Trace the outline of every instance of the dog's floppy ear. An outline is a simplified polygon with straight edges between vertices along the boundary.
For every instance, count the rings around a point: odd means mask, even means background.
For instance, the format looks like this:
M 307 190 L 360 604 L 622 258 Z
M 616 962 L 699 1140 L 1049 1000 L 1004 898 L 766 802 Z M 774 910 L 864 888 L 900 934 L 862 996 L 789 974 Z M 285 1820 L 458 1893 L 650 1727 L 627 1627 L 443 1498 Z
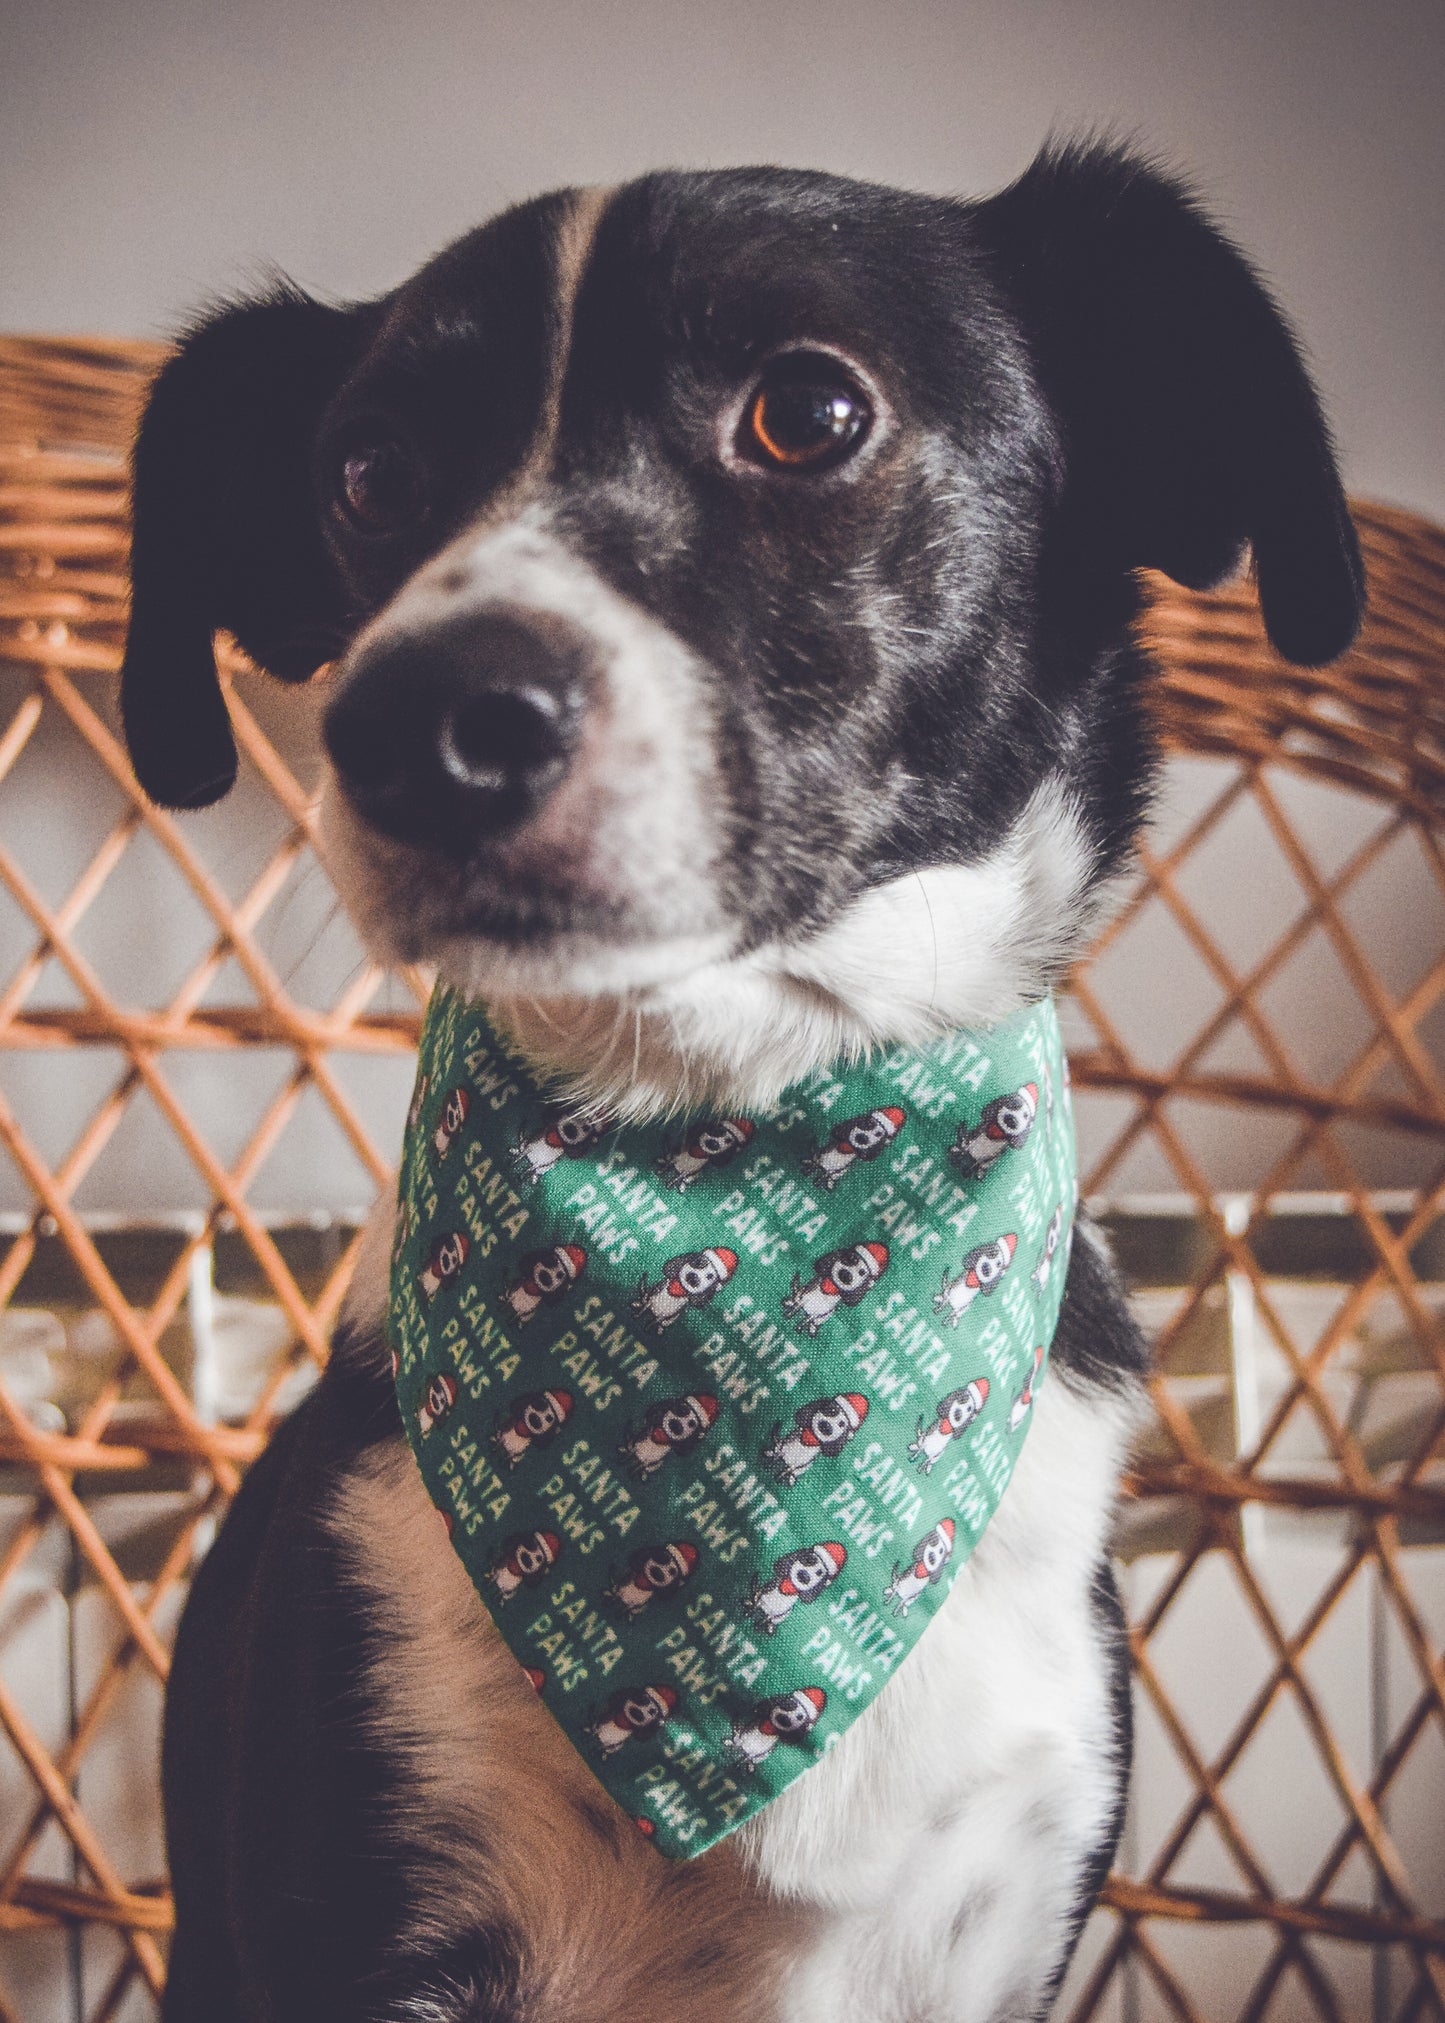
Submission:
M 320 536 L 309 458 L 319 416 L 356 356 L 368 319 L 365 311 L 330 308 L 284 286 L 260 299 L 223 309 L 193 330 L 160 372 L 149 395 L 133 457 L 132 609 L 121 684 L 122 719 L 133 765 L 146 794 L 161 805 L 194 809 L 219 799 L 235 780 L 236 753 L 213 654 L 212 633 L 226 627 L 259 664 L 286 681 L 307 679 L 342 643 L 343 595 Z
M 1024 325 L 1041 380 L 1061 428 L 1065 468 L 1060 527 L 1070 569 L 1156 567 L 1191 588 L 1211 587 L 1232 571 L 1246 543 L 1252 546 L 1265 625 L 1279 652 L 1300 665 L 1320 665 L 1341 653 L 1355 637 L 1365 604 L 1363 570 L 1326 423 L 1290 330 L 1256 275 L 1183 189 L 1137 157 L 1114 147 L 1048 148 L 1014 186 L 976 208 L 976 221 Z

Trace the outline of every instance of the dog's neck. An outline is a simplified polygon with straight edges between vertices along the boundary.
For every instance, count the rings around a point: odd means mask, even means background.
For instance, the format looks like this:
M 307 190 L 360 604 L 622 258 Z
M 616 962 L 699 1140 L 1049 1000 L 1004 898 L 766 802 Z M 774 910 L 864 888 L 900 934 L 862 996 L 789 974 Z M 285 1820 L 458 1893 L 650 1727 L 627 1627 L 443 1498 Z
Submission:
M 1065 790 L 1052 781 L 1034 797 L 1000 846 L 978 865 L 934 867 L 904 875 L 863 894 L 822 932 L 705 966 L 679 982 L 639 995 L 537 996 L 491 991 L 471 977 L 449 979 L 485 998 L 492 1016 L 540 1073 L 562 1082 L 579 1104 L 597 1105 L 631 1121 L 705 1107 L 768 1106 L 790 1085 L 825 1063 L 861 1058 L 882 1047 L 923 1045 L 946 1031 L 991 1024 L 1047 994 L 1084 946 L 1111 893 L 1097 878 L 1083 828 Z

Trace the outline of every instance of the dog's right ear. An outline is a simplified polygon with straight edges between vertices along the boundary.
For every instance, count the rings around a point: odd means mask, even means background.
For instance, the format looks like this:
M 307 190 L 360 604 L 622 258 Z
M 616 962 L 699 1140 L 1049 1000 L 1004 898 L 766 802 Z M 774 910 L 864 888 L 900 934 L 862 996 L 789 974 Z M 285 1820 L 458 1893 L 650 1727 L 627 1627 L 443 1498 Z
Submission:
M 1293 333 L 1254 271 L 1181 184 L 1126 148 L 1087 144 L 1046 150 L 1012 187 L 975 208 L 975 223 L 1020 316 L 1061 435 L 1065 481 L 1055 526 L 1059 551 L 1080 584 L 1141 567 L 1157 568 L 1192 588 L 1212 587 L 1231 572 L 1247 543 L 1252 550 L 1266 630 L 1283 657 L 1307 666 L 1324 664 L 1348 648 L 1361 622 L 1365 590 L 1360 554 L 1324 416 Z
M 345 600 L 324 544 L 313 496 L 310 453 L 321 414 L 358 355 L 375 312 L 328 307 L 282 286 L 264 298 L 218 311 L 188 335 L 154 382 L 136 442 L 133 461 L 132 609 L 122 675 L 120 706 L 135 775 L 152 800 L 175 809 L 206 806 L 223 796 L 235 779 L 236 752 L 214 660 L 213 633 L 228 628 L 257 663 L 285 681 L 304 681 L 344 643 Z

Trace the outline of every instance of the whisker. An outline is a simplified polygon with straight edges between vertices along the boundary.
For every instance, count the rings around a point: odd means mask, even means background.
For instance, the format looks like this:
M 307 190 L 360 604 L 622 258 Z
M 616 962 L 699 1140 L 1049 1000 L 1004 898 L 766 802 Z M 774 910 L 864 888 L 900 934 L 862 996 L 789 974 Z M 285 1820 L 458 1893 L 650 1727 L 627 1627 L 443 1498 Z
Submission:
M 914 876 L 919 888 L 928 916 L 932 939 L 933 971 L 928 1008 L 932 1012 L 936 1007 L 937 993 L 939 978 L 939 944 L 936 923 L 926 885 L 921 872 L 915 872 Z
M 316 931 L 309 938 L 307 944 L 295 956 L 280 977 L 283 987 L 289 991 L 302 966 L 342 915 L 342 904 L 339 896 L 334 895 Z M 339 987 L 338 994 L 344 992 L 365 967 L 369 959 L 363 951 Z

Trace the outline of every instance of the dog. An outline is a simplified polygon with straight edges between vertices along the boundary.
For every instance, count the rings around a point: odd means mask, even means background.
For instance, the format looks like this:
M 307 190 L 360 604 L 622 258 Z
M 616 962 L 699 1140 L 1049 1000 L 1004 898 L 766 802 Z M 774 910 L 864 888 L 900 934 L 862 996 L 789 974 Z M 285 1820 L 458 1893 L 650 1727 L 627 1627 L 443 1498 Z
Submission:
M 225 793 L 237 765 L 212 651 L 219 628 L 283 682 L 323 675 L 326 853 L 347 905 L 379 958 L 432 964 L 597 1116 L 754 1115 L 821 1062 L 997 1020 L 1055 987 L 1100 920 L 1148 807 L 1155 771 L 1137 571 L 1208 587 L 1252 554 L 1267 632 L 1286 658 L 1319 665 L 1349 645 L 1363 610 L 1363 572 L 1325 421 L 1290 330 L 1253 271 L 1178 181 L 1128 149 L 1053 145 L 1001 195 L 963 203 L 778 168 L 671 174 L 541 197 L 464 236 L 381 300 L 333 307 L 282 284 L 204 317 L 156 379 L 134 451 L 133 611 L 122 685 L 123 724 L 140 784 L 160 804 L 196 808 Z M 1005 2023 L 1046 2014 L 1117 1843 L 1130 1753 L 1126 1638 L 1108 1555 L 1113 1496 L 1147 1361 L 1103 1246 L 1084 1224 L 1026 1448 L 996 1518 L 915 1652 L 834 1749 L 738 1831 L 695 1860 L 669 1863 L 623 1818 L 539 1704 L 443 1539 L 402 1435 L 383 1328 L 390 1206 L 368 1237 L 325 1375 L 252 1469 L 195 1581 L 176 1646 L 163 1755 L 176 1914 L 167 2023 L 615 2023 L 700 2016 L 712 2023 Z M 893 1570 L 899 1607 L 937 1575 L 952 1532 L 926 1562 Z

